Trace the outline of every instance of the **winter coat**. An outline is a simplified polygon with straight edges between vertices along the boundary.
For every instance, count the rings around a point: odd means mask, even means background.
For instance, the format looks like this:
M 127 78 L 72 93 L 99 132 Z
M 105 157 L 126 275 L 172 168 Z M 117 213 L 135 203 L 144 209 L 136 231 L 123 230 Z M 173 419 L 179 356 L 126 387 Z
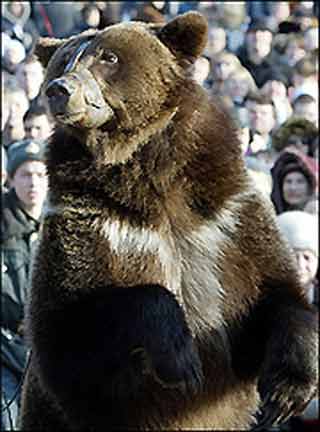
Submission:
M 2 333 L 1 360 L 15 372 L 21 373 L 25 362 L 26 350 L 25 344 L 23 338 L 23 327 L 24 309 L 29 289 L 29 277 L 31 256 L 35 246 L 40 227 L 40 222 L 34 219 L 26 213 L 21 207 L 14 188 L 3 194 L 2 209 L 1 234 L 2 250 L 2 280 L 1 303 L 1 312 L 2 320 L 1 325 Z

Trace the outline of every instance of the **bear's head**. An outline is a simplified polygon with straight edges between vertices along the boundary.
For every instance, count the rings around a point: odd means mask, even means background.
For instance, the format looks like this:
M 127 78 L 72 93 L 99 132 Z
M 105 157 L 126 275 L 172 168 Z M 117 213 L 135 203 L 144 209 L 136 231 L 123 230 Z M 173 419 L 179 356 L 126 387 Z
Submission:
M 188 68 L 202 52 L 207 42 L 207 22 L 199 13 L 189 12 L 174 19 L 167 24 L 161 26 L 139 22 L 127 22 L 108 27 L 101 31 L 90 30 L 67 39 L 40 38 L 34 51 L 47 70 L 42 89 L 48 99 L 50 108 L 58 124 L 80 129 L 104 128 L 105 132 L 116 128 L 130 134 L 134 129 L 142 128 L 160 118 L 162 112 L 169 112 L 173 115 L 176 103 L 174 102 L 175 88 L 185 75 Z

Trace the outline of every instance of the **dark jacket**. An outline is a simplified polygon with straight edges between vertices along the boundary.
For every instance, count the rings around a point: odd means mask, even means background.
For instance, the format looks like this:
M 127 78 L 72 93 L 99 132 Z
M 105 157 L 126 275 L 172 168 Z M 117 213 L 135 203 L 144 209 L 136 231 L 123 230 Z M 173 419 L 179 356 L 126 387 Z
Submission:
M 282 69 L 278 66 L 279 62 L 276 53 L 272 52 L 263 60 L 261 64 L 256 64 L 251 61 L 248 56 L 247 50 L 245 44 L 238 50 L 237 55 L 241 63 L 252 75 L 258 87 L 261 88 L 266 81 L 267 81 L 269 76 L 275 71 L 282 72 Z
M 2 205 L 1 236 L 2 250 L 2 281 L 1 304 L 1 321 L 2 335 L 1 358 L 8 365 L 8 358 L 11 354 L 13 357 L 20 356 L 24 357 L 25 351 L 23 338 L 22 323 L 24 315 L 24 309 L 29 289 L 29 281 L 30 263 L 31 255 L 34 249 L 40 228 L 40 222 L 31 217 L 20 206 L 14 188 L 3 194 Z M 18 347 L 20 353 L 14 353 L 15 347 Z M 16 343 L 11 343 L 13 337 Z

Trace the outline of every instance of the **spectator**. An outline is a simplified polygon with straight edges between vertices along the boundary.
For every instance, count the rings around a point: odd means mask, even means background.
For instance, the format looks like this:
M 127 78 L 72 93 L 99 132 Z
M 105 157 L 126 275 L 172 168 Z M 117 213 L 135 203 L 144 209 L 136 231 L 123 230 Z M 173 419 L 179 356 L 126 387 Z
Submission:
M 16 73 L 17 80 L 20 86 L 24 89 L 29 100 L 29 102 L 33 101 L 39 94 L 41 85 L 43 81 L 44 77 L 44 71 L 42 66 L 40 62 L 36 57 L 32 56 L 28 56 L 23 62 L 18 65 Z
M 6 148 L 10 146 L 12 142 L 17 141 L 23 139 L 25 134 L 23 122 L 23 117 L 29 106 L 29 102 L 24 90 L 20 88 L 15 79 L 13 79 L 8 82 L 4 91 L 4 99 L 8 102 L 9 108 L 9 113 L 8 118 L 3 131 L 3 144 Z
M 223 28 L 226 29 L 227 37 L 227 49 L 233 53 L 236 53 L 239 48 L 243 43 L 244 39 L 244 34 L 247 28 L 249 20 L 246 13 L 246 7 L 244 2 L 217 2 L 218 6 L 219 16 L 219 21 Z
M 249 94 L 244 102 L 247 109 L 250 132 L 249 153 L 254 153 L 260 150 L 270 149 L 272 146 L 272 134 L 276 126 L 276 114 L 273 102 L 270 97 L 257 94 Z
M 249 16 L 250 20 L 251 21 L 259 19 L 264 19 L 271 15 L 271 2 L 253 1 L 245 1 L 246 5 L 247 15 Z
M 277 218 L 280 229 L 293 251 L 296 261 L 301 284 L 304 288 L 306 297 L 310 303 L 314 303 L 318 300 L 318 296 L 316 290 L 318 287 L 316 281 L 316 277 L 318 266 L 318 258 L 319 254 L 318 237 L 319 232 L 317 216 L 308 213 L 304 211 L 287 211 L 280 214 Z
M 19 40 L 23 45 L 26 51 L 30 52 L 35 42 L 39 35 L 36 27 L 31 17 L 31 9 L 30 2 L 26 1 L 7 1 L 2 3 L 2 28 L 11 38 Z
M 52 131 L 53 127 L 53 121 L 49 112 L 46 106 L 37 104 L 31 104 L 31 105 L 25 114 L 23 118 L 24 127 L 25 133 L 25 138 L 33 139 L 41 141 L 45 141 L 50 135 Z
M 309 303 L 319 307 L 319 286 L 317 277 L 318 265 L 319 247 L 318 242 L 319 236 L 318 217 L 314 214 L 310 214 L 305 211 L 288 211 L 278 215 L 278 223 L 280 230 L 288 242 L 291 248 L 297 264 L 297 269 L 301 284 L 304 289 L 305 295 Z M 304 411 L 298 416 L 292 417 L 288 423 L 289 430 L 298 431 L 319 430 L 316 424 L 319 420 L 319 402 L 318 397 L 313 398 Z
M 306 3 L 314 3 L 312 2 L 295 2 L 295 9 L 292 14 L 291 18 L 293 22 L 297 24 L 300 31 L 304 32 L 307 28 L 318 25 L 318 20 L 317 18 L 314 14 L 312 8 L 308 7 Z
M 96 29 L 99 27 L 100 23 L 100 10 L 97 6 L 97 5 L 90 3 L 91 4 L 86 4 L 81 10 L 81 21 L 79 27 L 79 32 L 81 32 L 90 29 Z
M 260 94 L 264 96 L 269 96 L 272 100 L 275 109 L 276 119 L 276 126 L 280 126 L 282 124 L 291 116 L 292 112 L 292 108 L 288 98 L 288 94 L 287 90 L 288 82 L 287 78 L 282 73 L 277 70 L 273 70 L 270 75 L 262 85 L 260 90 Z
M 205 54 L 209 57 L 213 59 L 218 55 L 225 51 L 226 50 L 227 42 L 227 37 L 225 29 L 221 26 L 217 24 L 213 26 L 209 26 L 208 35 L 208 40 L 207 45 L 205 50 Z
M 297 62 L 294 69 L 292 81 L 293 81 L 293 88 L 290 89 L 289 96 L 291 103 L 294 103 L 294 100 L 299 96 L 303 94 L 307 94 L 317 99 L 317 103 L 319 97 L 318 92 L 319 88 L 318 77 L 318 56 L 313 52 L 308 54 Z
M 237 56 L 231 53 L 225 51 L 221 53 L 213 58 L 211 58 L 212 63 L 212 76 L 213 82 L 211 87 L 210 92 L 215 95 L 225 95 L 225 84 L 228 79 L 229 75 L 236 70 L 242 66 Z
M 311 165 L 310 160 L 301 152 L 290 149 L 285 149 L 276 160 L 271 170 L 273 184 L 272 188 L 271 199 L 277 214 L 292 210 L 303 210 L 307 202 L 312 198 L 314 198 L 317 191 L 317 178 L 316 167 Z
M 269 27 L 273 30 L 273 32 L 277 33 L 279 29 L 279 25 L 288 19 L 290 15 L 290 6 L 288 1 L 273 1 L 269 2 L 269 12 L 266 18 L 266 22 L 267 22 Z
M 191 70 L 192 70 L 193 77 L 196 82 L 202 86 L 206 88 L 209 88 L 209 84 L 207 80 L 209 76 L 210 70 L 210 63 L 209 59 L 205 56 L 201 56 L 196 59 L 196 60 L 192 66 Z
M 232 102 L 231 107 L 231 113 L 235 119 L 239 120 L 243 126 L 241 135 L 243 140 L 244 138 L 246 143 L 247 141 L 246 137 L 248 136 L 248 145 L 250 136 L 249 133 L 249 128 L 248 113 L 247 109 L 245 105 L 245 101 L 248 95 L 255 92 L 258 90 L 254 80 L 252 76 L 248 70 L 241 66 L 230 74 L 225 82 L 223 89 L 225 96 L 229 98 Z
M 6 39 L 3 49 L 2 63 L 3 69 L 10 73 L 10 74 L 15 75 L 19 64 L 25 59 L 26 53 L 25 49 L 22 43 L 15 39 Z
M 239 49 L 237 54 L 243 66 L 246 67 L 253 76 L 258 87 L 260 88 L 270 74 L 272 70 L 278 67 L 279 62 L 277 61 L 277 57 L 272 50 L 273 34 L 271 30 L 263 20 L 257 20 L 250 23 L 245 35 L 245 40 L 243 45 Z
M 302 118 L 311 122 L 318 128 L 319 126 L 319 107 L 317 102 L 315 98 L 308 94 L 301 94 L 300 96 L 296 97 L 292 104 L 293 110 L 293 115 L 296 117 Z
M 317 26 L 311 26 L 306 29 L 303 33 L 304 44 L 304 48 L 306 52 L 310 52 L 314 50 L 319 48 L 319 27 Z
M 300 60 L 306 55 L 304 40 L 303 36 L 300 34 L 292 33 L 287 36 L 287 39 L 284 51 L 284 55 L 282 59 L 289 67 L 293 67 Z
M 230 96 L 234 103 L 238 106 L 243 106 L 245 100 L 249 93 L 257 93 L 258 89 L 254 80 L 252 76 L 248 70 L 241 66 L 235 70 L 228 75 L 228 78 L 225 83 L 224 90 L 226 95 Z
M 300 61 L 306 54 L 304 46 L 304 41 L 303 37 L 301 33 L 291 33 L 283 35 L 279 34 L 276 43 L 279 45 L 274 47 L 279 53 L 279 66 L 284 75 L 287 77 L 289 85 L 293 85 L 293 75 L 294 67 L 298 61 Z M 279 43 L 280 36 L 282 39 L 282 44 Z
M 2 266 L 2 286 L 1 297 L 2 319 L 1 330 L 2 334 L 1 355 L 1 373 L 2 393 L 7 401 L 12 399 L 21 382 L 22 375 L 26 364 L 27 350 L 23 328 L 24 308 L 28 293 L 28 279 L 30 271 L 30 264 L 31 256 L 40 227 L 40 217 L 47 190 L 46 168 L 43 159 L 43 151 L 40 144 L 27 140 L 13 144 L 8 153 L 8 164 L 7 169 L 10 189 L 3 197 L 2 218 L 1 222 L 3 259 Z M 4 430 L 16 429 L 20 396 L 18 391 L 18 396 L 2 416 L 2 426 Z M 13 424 L 10 426 L 10 418 Z
M 305 119 L 296 117 L 292 117 L 286 121 L 283 125 L 274 132 L 272 139 L 272 144 L 274 149 L 279 152 L 290 146 L 294 147 L 306 155 L 310 157 L 315 157 L 315 150 L 314 146 L 315 142 L 315 139 L 318 135 L 318 128 L 314 124 L 309 121 Z

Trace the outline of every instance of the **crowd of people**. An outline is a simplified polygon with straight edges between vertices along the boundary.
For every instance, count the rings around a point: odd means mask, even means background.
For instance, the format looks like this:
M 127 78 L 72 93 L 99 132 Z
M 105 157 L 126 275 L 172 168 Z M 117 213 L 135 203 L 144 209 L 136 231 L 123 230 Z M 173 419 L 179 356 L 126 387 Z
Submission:
M 28 350 L 24 335 L 24 310 L 28 295 L 32 256 L 41 228 L 41 221 L 48 190 L 44 153 L 45 145 L 55 125 L 40 90 L 44 77 L 43 67 L 32 52 L 39 36 L 68 37 L 90 28 L 100 29 L 117 22 L 134 20 L 161 23 L 189 10 L 197 10 L 207 17 L 209 25 L 208 42 L 203 54 L 193 65 L 193 78 L 205 88 L 214 103 L 218 103 L 229 111 L 235 122 L 247 167 L 253 182 L 273 205 L 280 227 L 291 248 L 309 302 L 317 308 L 319 303 L 318 279 L 318 150 L 319 105 L 318 72 L 318 3 L 297 1 L 253 2 L 137 2 L 133 1 L 111 2 L 63 2 L 49 1 L 44 2 L 12 1 L 2 3 L 2 60 L 1 65 L 2 87 L 2 149 L 2 289 L 1 304 L 2 312 L 1 335 L 2 430 L 17 430 L 21 382 L 28 360 Z M 312 430 L 318 416 L 318 400 L 316 397 L 303 413 L 282 426 L 281 430 Z

